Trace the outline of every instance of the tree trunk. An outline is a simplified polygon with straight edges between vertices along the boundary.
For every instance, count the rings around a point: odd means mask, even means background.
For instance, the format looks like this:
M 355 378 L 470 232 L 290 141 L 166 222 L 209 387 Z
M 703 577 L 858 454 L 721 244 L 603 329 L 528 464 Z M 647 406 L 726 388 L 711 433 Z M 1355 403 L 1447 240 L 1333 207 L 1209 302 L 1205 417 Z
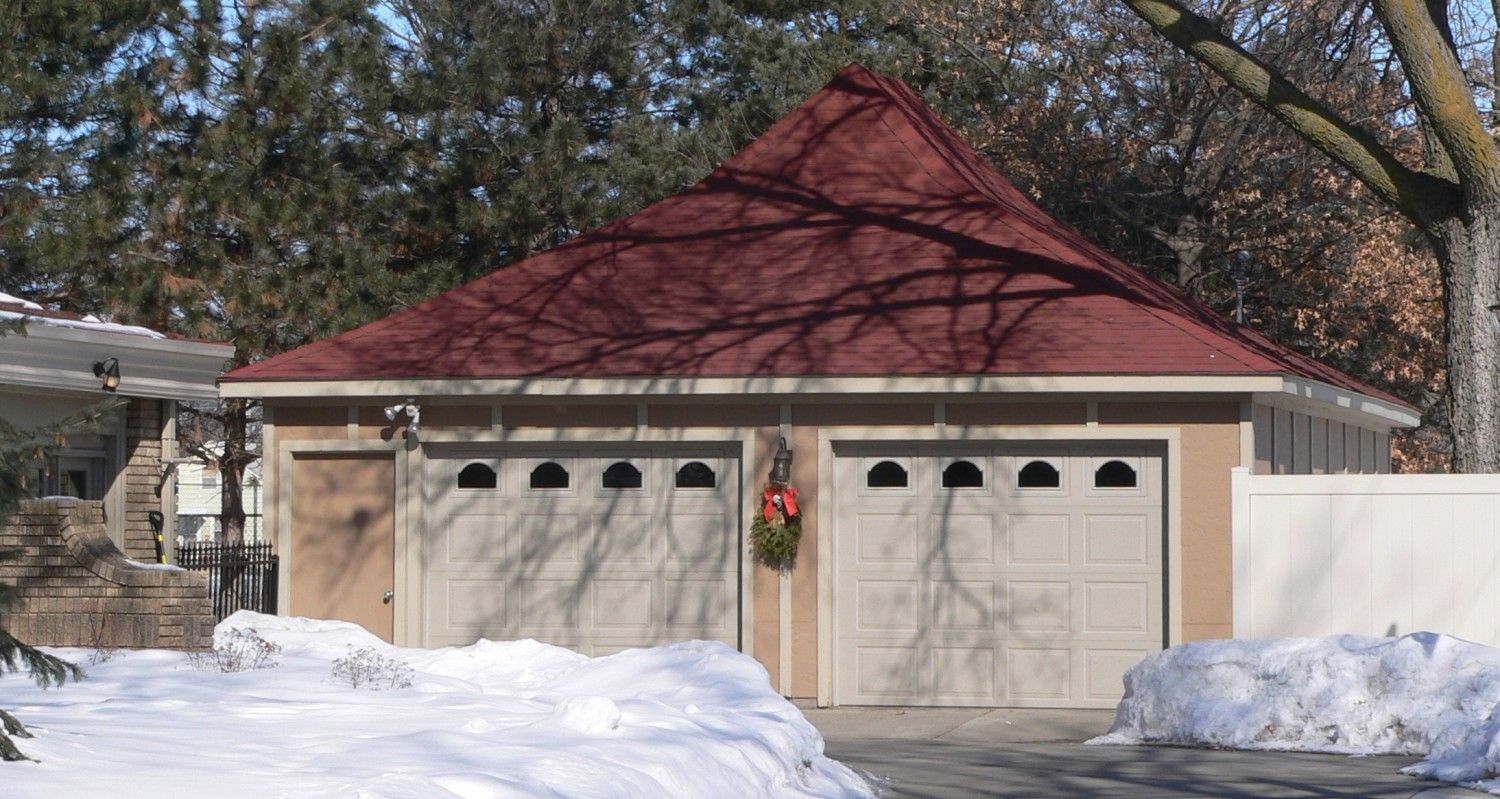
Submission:
M 1455 471 L 1466 473 L 1500 472 L 1500 321 L 1492 307 L 1500 305 L 1500 205 L 1475 207 L 1467 218 L 1445 221 L 1434 231 L 1446 297 L 1449 398 Z
M 219 458 L 221 477 L 221 509 L 220 518 L 224 541 L 229 544 L 243 542 L 246 517 L 243 500 L 243 480 L 244 472 L 252 456 L 247 450 L 248 424 L 247 404 L 245 400 L 233 399 L 225 401 L 225 410 L 223 418 L 223 448 Z

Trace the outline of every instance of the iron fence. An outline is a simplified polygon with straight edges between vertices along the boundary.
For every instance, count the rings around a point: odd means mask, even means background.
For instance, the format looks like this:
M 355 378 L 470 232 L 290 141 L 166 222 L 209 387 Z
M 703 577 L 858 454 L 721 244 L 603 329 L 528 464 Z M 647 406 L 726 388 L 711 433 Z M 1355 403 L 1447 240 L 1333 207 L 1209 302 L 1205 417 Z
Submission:
M 275 614 L 279 560 L 269 543 L 230 544 L 215 542 L 184 541 L 176 547 L 176 564 L 184 569 L 208 572 L 210 594 L 216 619 L 221 620 L 240 609 Z

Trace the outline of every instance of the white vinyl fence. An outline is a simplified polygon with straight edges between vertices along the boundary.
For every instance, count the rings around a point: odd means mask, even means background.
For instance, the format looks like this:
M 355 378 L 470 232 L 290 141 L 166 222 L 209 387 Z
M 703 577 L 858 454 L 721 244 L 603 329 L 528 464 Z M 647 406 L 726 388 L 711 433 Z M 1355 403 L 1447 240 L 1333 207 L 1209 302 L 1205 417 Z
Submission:
M 1233 627 L 1235 638 L 1263 638 L 1336 634 L 1399 635 L 1421 630 L 1445 633 L 1487 645 L 1500 646 L 1500 475 L 1253 475 L 1241 467 L 1233 473 Z

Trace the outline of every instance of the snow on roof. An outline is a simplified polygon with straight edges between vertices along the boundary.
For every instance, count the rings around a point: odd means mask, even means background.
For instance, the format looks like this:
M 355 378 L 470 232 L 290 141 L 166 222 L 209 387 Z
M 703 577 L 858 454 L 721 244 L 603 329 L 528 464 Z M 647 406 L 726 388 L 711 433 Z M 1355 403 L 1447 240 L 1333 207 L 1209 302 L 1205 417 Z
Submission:
M 23 321 L 28 324 L 40 324 L 52 327 L 69 328 L 147 337 L 155 339 L 167 339 L 166 334 L 144 327 L 106 322 L 93 315 L 81 315 L 67 312 L 50 310 L 37 303 L 12 295 L 0 292 L 0 321 Z

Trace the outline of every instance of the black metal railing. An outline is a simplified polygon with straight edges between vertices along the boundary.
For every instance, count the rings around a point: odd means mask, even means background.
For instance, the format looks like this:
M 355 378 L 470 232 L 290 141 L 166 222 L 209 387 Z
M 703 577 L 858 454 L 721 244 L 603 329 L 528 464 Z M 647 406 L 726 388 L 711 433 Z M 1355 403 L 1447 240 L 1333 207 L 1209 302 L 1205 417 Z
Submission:
M 268 543 L 234 544 L 211 542 L 184 541 L 176 547 L 176 564 L 184 569 L 208 572 L 210 594 L 216 619 L 221 620 L 238 610 L 245 609 L 265 613 L 276 613 L 279 558 Z

